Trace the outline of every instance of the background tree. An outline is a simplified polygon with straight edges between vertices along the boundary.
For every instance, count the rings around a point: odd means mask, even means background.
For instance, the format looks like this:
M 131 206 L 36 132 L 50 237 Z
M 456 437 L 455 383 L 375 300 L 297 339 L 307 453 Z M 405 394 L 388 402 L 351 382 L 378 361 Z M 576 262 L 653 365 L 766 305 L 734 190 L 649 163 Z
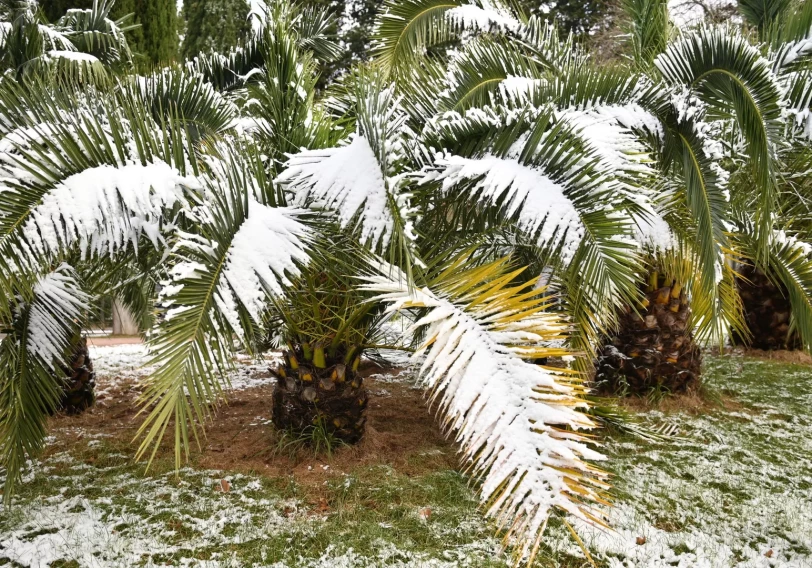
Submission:
M 152 63 L 173 61 L 177 56 L 179 44 L 176 7 L 173 2 L 162 0 L 115 0 L 110 9 L 110 17 L 114 20 L 133 13 L 132 23 L 139 26 L 127 32 L 127 39 L 131 49 L 138 59 Z M 48 21 L 53 22 L 64 16 L 67 10 L 76 8 L 87 9 L 93 7 L 93 0 L 42 0 L 41 8 Z
M 199 53 L 214 51 L 222 53 L 235 46 L 248 36 L 251 30 L 248 18 L 250 8 L 246 0 L 184 0 L 182 15 L 186 22 L 186 28 L 181 52 L 184 58 L 192 58 Z
M 586 35 L 601 29 L 606 29 L 610 26 L 611 20 L 609 16 L 613 15 L 616 2 L 612 0 L 554 0 L 550 1 L 530 0 L 517 0 L 518 4 L 526 13 L 557 24 L 561 30 L 579 35 Z

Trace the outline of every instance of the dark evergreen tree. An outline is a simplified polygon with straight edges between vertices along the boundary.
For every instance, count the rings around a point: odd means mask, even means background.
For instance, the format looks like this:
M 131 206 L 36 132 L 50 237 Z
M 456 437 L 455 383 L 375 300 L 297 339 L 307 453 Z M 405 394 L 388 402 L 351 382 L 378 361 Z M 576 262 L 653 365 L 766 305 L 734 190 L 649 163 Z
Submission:
M 143 53 L 154 63 L 171 61 L 177 58 L 179 47 L 179 39 L 177 29 L 177 5 L 174 0 L 136 0 L 138 7 L 137 13 L 142 27 L 143 37 Z
M 186 27 L 182 50 L 183 57 L 191 58 L 199 53 L 214 51 L 222 53 L 227 52 L 229 48 L 235 46 L 250 33 L 250 25 L 248 21 L 249 6 L 246 0 L 184 0 L 182 15 L 186 23 Z
M 141 26 L 127 33 L 128 45 L 137 58 L 153 63 L 169 61 L 178 55 L 178 43 L 176 4 L 173 0 L 116 0 L 109 16 L 115 20 L 129 14 L 135 15 L 132 22 Z M 57 21 L 71 8 L 87 9 L 92 6 L 94 0 L 41 0 L 41 7 L 47 19 L 52 22 Z

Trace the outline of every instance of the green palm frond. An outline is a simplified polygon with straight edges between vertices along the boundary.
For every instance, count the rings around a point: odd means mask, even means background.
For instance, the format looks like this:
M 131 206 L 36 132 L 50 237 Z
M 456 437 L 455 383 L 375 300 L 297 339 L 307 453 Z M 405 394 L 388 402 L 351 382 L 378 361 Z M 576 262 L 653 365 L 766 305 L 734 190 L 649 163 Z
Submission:
M 23 123 L 6 136 L 2 167 L 6 170 L 4 185 L 11 190 L 0 193 L 0 248 L 24 269 L 77 245 L 86 255 L 111 254 L 136 242 L 139 235 L 148 234 L 157 242 L 165 211 L 185 204 L 187 192 L 196 192 L 196 181 L 186 176 L 186 168 L 196 169 L 196 158 L 180 128 L 161 128 L 144 109 L 136 104 L 124 106 L 121 101 L 100 93 L 91 101 L 83 96 L 52 98 L 47 89 L 27 92 L 23 89 L 6 89 L 0 95 L 7 109 L 17 104 L 28 109 L 36 108 L 45 121 L 30 120 L 30 125 L 17 113 L 11 117 Z
M 599 67 L 585 62 L 564 73 L 545 77 L 545 80 L 537 82 L 529 92 L 529 102 L 534 106 L 543 106 L 547 104 L 554 104 L 560 108 L 576 107 L 585 108 L 601 105 L 625 105 L 634 103 L 637 99 L 642 86 L 649 82 L 645 77 L 631 72 L 624 66 L 606 64 Z
M 669 16 L 667 0 L 624 0 L 623 5 L 624 10 L 629 19 L 629 38 L 634 59 L 637 64 L 643 66 L 649 66 L 657 56 L 665 51 L 671 32 L 671 24 Z
M 539 68 L 547 71 L 554 75 L 562 76 L 574 71 L 582 64 L 586 62 L 587 55 L 580 45 L 576 44 L 571 34 L 563 38 L 555 23 L 537 16 L 532 16 L 518 31 L 518 43 L 527 54 L 528 58 L 534 61 Z
M 571 312 L 577 325 L 572 337 L 579 350 L 591 351 L 593 341 L 611 325 L 615 308 L 636 296 L 635 272 L 636 256 L 631 232 L 632 224 L 628 211 L 628 187 L 621 181 L 624 166 L 605 160 L 568 121 L 555 118 L 555 112 L 549 109 L 525 114 L 495 113 L 490 117 L 478 111 L 462 119 L 442 121 L 428 144 L 434 147 L 446 148 L 452 153 L 437 158 L 433 171 L 422 182 L 440 184 L 444 193 L 460 201 L 460 208 L 472 204 L 498 211 L 501 217 L 515 223 L 536 246 L 552 252 L 553 264 L 565 267 Z
M 180 467 L 183 451 L 188 456 L 191 433 L 197 439 L 198 429 L 211 415 L 210 405 L 216 403 L 225 383 L 224 372 L 232 364 L 233 336 L 250 348 L 270 296 L 281 294 L 290 274 L 298 274 L 300 264 L 307 262 L 306 243 L 308 231 L 296 218 L 297 211 L 270 207 L 256 200 L 252 166 L 234 152 L 219 157 L 223 163 L 204 179 L 207 199 L 201 208 L 189 214 L 194 233 L 182 233 L 169 258 L 169 280 L 164 283 L 160 301 L 164 312 L 149 341 L 149 349 L 158 370 L 151 376 L 141 399 L 142 411 L 149 413 L 137 432 L 142 441 L 136 456 L 144 457 L 152 446 L 154 456 L 170 424 L 174 422 L 175 464 Z
M 256 122 L 257 137 L 269 155 L 274 173 L 280 171 L 289 154 L 297 152 L 303 148 L 320 148 L 334 142 L 335 134 L 332 130 L 329 117 L 314 105 L 315 89 L 318 78 L 315 64 L 310 53 L 301 51 L 294 37 L 276 32 L 271 37 L 272 31 L 268 27 L 261 49 L 265 68 L 257 74 L 258 79 L 247 87 L 252 101 L 246 110 Z
M 478 481 L 483 506 L 507 540 L 515 537 L 516 555 L 532 564 L 549 517 L 558 510 L 591 524 L 602 525 L 592 506 L 604 502 L 605 474 L 585 460 L 599 460 L 604 458 L 587 445 L 587 437 L 579 433 L 596 425 L 585 413 L 588 406 L 580 376 L 571 371 L 537 366 L 528 361 L 542 357 L 567 355 L 567 350 L 561 348 L 568 327 L 558 314 L 548 312 L 552 301 L 531 284 L 519 285 L 512 283 L 523 271 L 514 269 L 505 260 L 469 267 L 467 257 L 460 257 L 423 288 L 411 287 L 406 276 L 389 267 L 381 267 L 382 275 L 367 276 L 363 289 L 380 293 L 379 300 L 389 304 L 392 311 L 418 311 L 420 315 L 413 328 L 422 339 L 414 356 L 420 362 L 420 377 L 445 427 L 455 435 L 472 476 Z
M 38 280 L 32 291 L 30 302 L 21 301 L 14 309 L 14 318 L 3 331 L 5 335 L 0 344 L 0 463 L 6 471 L 3 500 L 9 503 L 27 460 L 36 457 L 42 449 L 46 433 L 46 421 L 57 405 L 63 388 L 58 379 L 74 338 L 78 334 L 88 298 L 80 290 L 71 267 L 64 265 Z
M 747 23 L 758 30 L 761 37 L 763 38 L 766 32 L 782 18 L 794 0 L 738 0 L 738 8 Z
M 309 150 L 290 156 L 286 169 L 277 179 L 294 197 L 294 202 L 302 206 L 314 203 L 337 211 L 340 227 L 356 230 L 360 241 L 380 251 L 388 251 L 390 258 L 408 266 L 411 261 L 411 243 L 414 239 L 411 228 L 411 214 L 408 194 L 404 189 L 407 182 L 404 147 L 408 142 L 409 132 L 406 122 L 408 117 L 400 107 L 394 88 L 376 69 L 368 69 L 364 80 L 354 82 L 356 134 L 342 146 L 321 150 Z
M 507 11 L 491 5 L 486 8 L 460 0 L 386 0 L 380 13 L 374 34 L 376 59 L 387 69 L 396 70 L 414 63 L 416 58 L 422 57 L 427 48 L 455 40 L 465 30 L 489 31 L 494 30 L 518 30 L 520 24 Z
M 297 9 L 292 22 L 301 48 L 312 53 L 316 59 L 322 62 L 334 61 L 340 58 L 342 54 L 342 49 L 336 39 L 336 30 L 338 23 L 335 18 L 328 10 L 312 5 L 303 5 Z
M 139 100 L 146 108 L 151 110 L 154 120 L 160 123 L 176 117 L 187 127 L 187 132 L 191 139 L 195 141 L 213 134 L 219 134 L 234 125 L 239 112 L 235 105 L 220 93 L 200 75 L 174 67 L 164 69 L 146 77 L 138 77 L 128 81 L 122 81 L 116 90 L 119 96 Z
M 756 228 L 764 251 L 772 227 L 777 198 L 775 179 L 775 153 L 782 133 L 781 114 L 781 88 L 768 60 L 742 36 L 726 28 L 703 28 L 685 36 L 673 44 L 655 60 L 655 65 L 670 84 L 689 89 L 680 104 L 689 106 L 691 97 L 696 96 L 708 106 L 710 111 L 734 118 L 746 143 L 746 151 L 760 191 L 756 216 Z
M 92 55 L 107 65 L 130 65 L 132 61 L 132 54 L 125 36 L 125 32 L 138 27 L 129 23 L 130 15 L 114 22 L 108 17 L 115 1 L 105 0 L 94 0 L 92 7 L 86 10 L 78 9 L 71 9 L 57 22 L 56 28 L 62 32 L 80 52 Z
M 514 42 L 509 42 L 487 36 L 482 36 L 467 43 L 451 60 L 447 79 L 448 87 L 442 97 L 442 108 L 460 112 L 472 107 L 478 107 L 500 102 L 502 98 L 511 99 L 515 97 L 514 91 L 525 92 L 529 90 L 528 86 L 538 82 L 538 72 L 535 65 L 525 55 Z M 509 81 L 522 83 L 517 88 L 505 83 Z M 497 97 L 502 86 L 504 97 Z

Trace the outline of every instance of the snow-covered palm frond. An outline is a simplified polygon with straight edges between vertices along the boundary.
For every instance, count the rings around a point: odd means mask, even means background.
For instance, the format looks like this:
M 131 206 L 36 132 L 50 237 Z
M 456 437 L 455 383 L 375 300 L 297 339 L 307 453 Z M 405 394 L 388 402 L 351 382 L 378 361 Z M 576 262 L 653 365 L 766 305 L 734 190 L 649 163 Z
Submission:
M 808 139 L 812 139 L 812 71 L 808 69 L 788 74 L 784 79 L 784 88 L 786 105 L 785 110 L 791 130 L 799 135 Z
M 496 205 L 502 203 L 507 216 L 514 217 L 519 225 L 526 231 L 537 238 L 540 245 L 561 248 L 565 263 L 569 263 L 585 235 L 585 229 L 575 205 L 567 196 L 564 184 L 558 183 L 546 175 L 543 170 L 522 164 L 516 156 L 500 157 L 489 155 L 479 158 L 467 158 L 448 154 L 436 156 L 435 166 L 439 170 L 422 179 L 423 183 L 437 181 L 442 182 L 443 192 L 450 193 L 453 189 L 468 185 L 469 190 L 476 200 Z
M 0 141 L 0 247 L 21 265 L 37 265 L 42 259 L 77 245 L 87 254 L 113 253 L 146 234 L 157 245 L 165 211 L 184 204 L 184 193 L 198 190 L 199 183 L 185 172 L 196 169 L 195 160 L 181 128 L 161 128 L 135 100 L 123 105 L 124 100 L 97 96 L 92 110 L 87 99 L 80 97 L 68 101 L 49 100 L 47 91 L 22 97 L 9 96 L 8 103 L 16 100 L 29 109 L 36 108 L 52 121 L 39 123 L 35 112 L 10 117 L 23 124 Z
M 438 119 L 425 134 L 429 147 L 450 149 L 438 154 L 434 165 L 423 178 L 422 183 L 437 183 L 450 197 L 494 211 L 515 224 L 536 242 L 537 248 L 553 252 L 553 263 L 568 271 L 585 297 L 574 304 L 579 310 L 589 308 L 585 313 L 574 315 L 579 331 L 574 337 L 584 343 L 578 347 L 585 350 L 611 317 L 615 303 L 634 294 L 635 246 L 632 241 L 632 220 L 629 214 L 633 189 L 621 175 L 625 173 L 617 164 L 604 160 L 579 132 L 565 121 L 557 119 L 555 109 L 516 112 L 494 109 L 471 109 L 463 118 L 455 113 Z
M 217 91 L 211 83 L 205 81 L 203 75 L 178 68 L 166 68 L 151 75 L 137 78 L 134 88 L 138 91 L 129 95 L 141 97 L 145 106 L 151 109 L 155 120 L 159 121 L 171 116 L 178 117 L 190 130 L 190 134 L 196 138 L 211 134 L 220 133 L 235 124 L 239 112 L 235 104 Z
M 163 319 L 152 333 L 149 348 L 158 369 L 150 379 L 141 401 L 144 410 L 150 412 L 138 432 L 144 437 L 137 456 L 144 456 L 152 445 L 156 451 L 171 420 L 175 423 L 176 463 L 180 465 L 182 449 L 189 450 L 189 428 L 197 437 L 197 424 L 203 423 L 210 413 L 210 404 L 216 402 L 225 382 L 223 371 L 232 364 L 234 336 L 250 349 L 254 333 L 270 296 L 280 296 L 289 276 L 298 274 L 300 264 L 307 262 L 308 230 L 297 219 L 297 210 L 269 207 L 258 202 L 254 195 L 255 182 L 251 180 L 251 166 L 236 156 L 221 156 L 230 168 L 244 168 L 241 174 L 224 179 L 220 176 L 206 177 L 207 201 L 192 213 L 196 218 L 194 233 L 181 233 L 169 260 L 171 267 L 159 301 L 164 311 Z
M 5 336 L 0 344 L 0 448 L 0 460 L 7 472 L 4 490 L 4 498 L 8 504 L 26 461 L 36 456 L 42 448 L 46 432 L 46 420 L 57 404 L 63 387 L 57 379 L 88 306 L 88 299 L 79 288 L 72 269 L 65 264 L 37 280 L 29 301 L 20 303 L 15 309 L 14 320 L 5 332 Z
M 398 69 L 418 57 L 422 56 L 427 48 L 456 38 L 466 31 L 517 31 L 521 25 L 509 12 L 487 0 L 483 0 L 477 4 L 459 0 L 387 0 L 381 10 L 374 34 L 375 44 L 374 48 L 378 58 L 385 67 L 392 69 Z
M 535 15 L 530 17 L 526 23 L 518 31 L 519 42 L 528 55 L 540 67 L 554 75 L 562 76 L 574 71 L 588 60 L 583 49 L 575 43 L 572 34 L 563 37 L 555 23 Z
M 68 36 L 60 30 L 54 28 L 54 27 L 42 24 L 38 24 L 37 29 L 42 36 L 44 47 L 45 50 L 50 51 L 78 51 L 77 47 L 72 43 Z
M 275 32 L 272 37 L 266 37 L 260 47 L 265 68 L 255 74 L 258 78 L 248 86 L 249 102 L 247 110 L 257 122 L 257 135 L 269 153 L 276 173 L 286 159 L 286 154 L 297 152 L 303 148 L 317 148 L 333 144 L 337 136 L 332 130 L 332 124 L 314 104 L 316 83 L 318 79 L 316 65 L 310 53 L 303 51 L 293 36 Z M 267 29 L 266 36 L 272 32 Z
M 364 289 L 381 293 L 378 299 L 389 304 L 391 310 L 419 310 L 422 315 L 413 326 L 424 338 L 415 354 L 415 362 L 420 365 L 420 376 L 445 425 L 454 432 L 473 477 L 481 482 L 480 491 L 485 510 L 507 536 L 516 538 L 519 553 L 532 563 L 549 516 L 557 509 L 587 522 L 601 524 L 590 507 L 602 501 L 606 475 L 585 460 L 603 460 L 603 456 L 588 446 L 583 432 L 596 426 L 586 413 L 585 389 L 578 375 L 564 369 L 554 369 L 531 364 L 524 359 L 567 354 L 555 344 L 565 337 L 567 326 L 555 313 L 545 313 L 550 302 L 531 284 L 515 286 L 509 284 L 522 270 L 511 272 L 504 261 L 468 269 L 459 260 L 428 287 L 417 289 L 409 286 L 405 276 L 383 269 L 387 275 L 367 277 Z
M 93 55 L 108 65 L 112 65 L 121 63 L 128 64 L 132 62 L 132 55 L 124 32 L 137 26 L 128 25 L 127 18 L 114 22 L 108 17 L 114 2 L 103 1 L 95 2 L 90 9 L 69 9 L 63 17 L 57 22 L 56 26 L 75 47 L 79 51 Z
M 287 168 L 277 179 L 294 197 L 294 203 L 300 206 L 315 204 L 336 210 L 342 227 L 357 226 L 362 241 L 374 247 L 386 248 L 391 244 L 393 236 L 411 238 L 407 196 L 400 191 L 403 181 L 402 166 L 405 138 L 408 131 L 406 124 L 407 116 L 401 109 L 393 86 L 385 86 L 378 80 L 358 81 L 356 85 L 356 123 L 357 131 L 344 146 L 323 150 L 307 150 L 289 157 Z
M 157 248 L 162 240 L 161 225 L 165 211 L 185 203 L 185 190 L 200 188 L 197 179 L 185 177 L 165 162 L 158 161 L 144 165 L 137 163 L 97 166 L 72 175 L 53 186 L 31 210 L 22 227 L 23 241 L 32 255 L 53 255 L 78 243 L 83 253 L 89 255 L 111 254 L 131 243 L 135 246 L 142 235 L 147 236 Z M 14 191 L 14 186 L 9 186 L 5 191 Z
M 513 99 L 531 89 L 533 84 L 538 81 L 539 71 L 535 63 L 527 58 L 514 42 L 509 42 L 487 36 L 482 36 L 469 42 L 456 54 L 451 58 L 447 80 L 447 86 L 442 98 L 442 105 L 445 110 L 463 111 L 469 108 L 502 102 L 497 96 L 501 94 L 508 99 Z
M 775 153 L 782 133 L 781 110 L 781 86 L 767 59 L 740 34 L 727 27 L 711 28 L 704 27 L 675 42 L 654 61 L 666 81 L 680 89 L 688 89 L 681 97 L 684 102 L 696 96 L 713 111 L 727 115 L 732 114 L 746 143 L 746 151 L 760 192 L 756 224 L 762 244 L 766 245 L 772 226 L 777 197 L 775 181 Z

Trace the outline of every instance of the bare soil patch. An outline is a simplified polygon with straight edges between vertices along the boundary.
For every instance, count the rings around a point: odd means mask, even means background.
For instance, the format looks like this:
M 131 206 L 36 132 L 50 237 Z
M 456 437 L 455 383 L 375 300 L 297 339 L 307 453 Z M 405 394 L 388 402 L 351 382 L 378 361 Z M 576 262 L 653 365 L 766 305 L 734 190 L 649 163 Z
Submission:
M 370 396 L 366 435 L 355 447 L 340 447 L 330 455 L 315 455 L 309 448 L 280 448 L 280 435 L 270 422 L 272 385 L 267 385 L 229 392 L 225 403 L 220 406 L 201 441 L 201 448 L 193 450 L 189 464 L 195 467 L 256 474 L 276 478 L 293 474 L 297 482 L 316 487 L 336 474 L 367 466 L 388 465 L 409 476 L 458 466 L 455 447 L 443 435 L 426 407 L 421 390 L 413 388 L 408 382 L 393 382 L 386 377 L 397 374 L 401 369 L 382 369 L 368 364 L 362 371 Z M 133 440 L 144 415 L 137 416 L 136 400 L 141 390 L 135 379 L 117 379 L 102 387 L 96 406 L 80 416 L 57 416 L 51 419 L 50 432 L 57 440 L 48 446 L 47 454 L 65 451 L 87 451 L 89 440 L 100 439 L 133 456 L 139 442 Z M 162 445 L 156 457 L 158 461 L 173 461 L 173 439 L 167 439 Z

